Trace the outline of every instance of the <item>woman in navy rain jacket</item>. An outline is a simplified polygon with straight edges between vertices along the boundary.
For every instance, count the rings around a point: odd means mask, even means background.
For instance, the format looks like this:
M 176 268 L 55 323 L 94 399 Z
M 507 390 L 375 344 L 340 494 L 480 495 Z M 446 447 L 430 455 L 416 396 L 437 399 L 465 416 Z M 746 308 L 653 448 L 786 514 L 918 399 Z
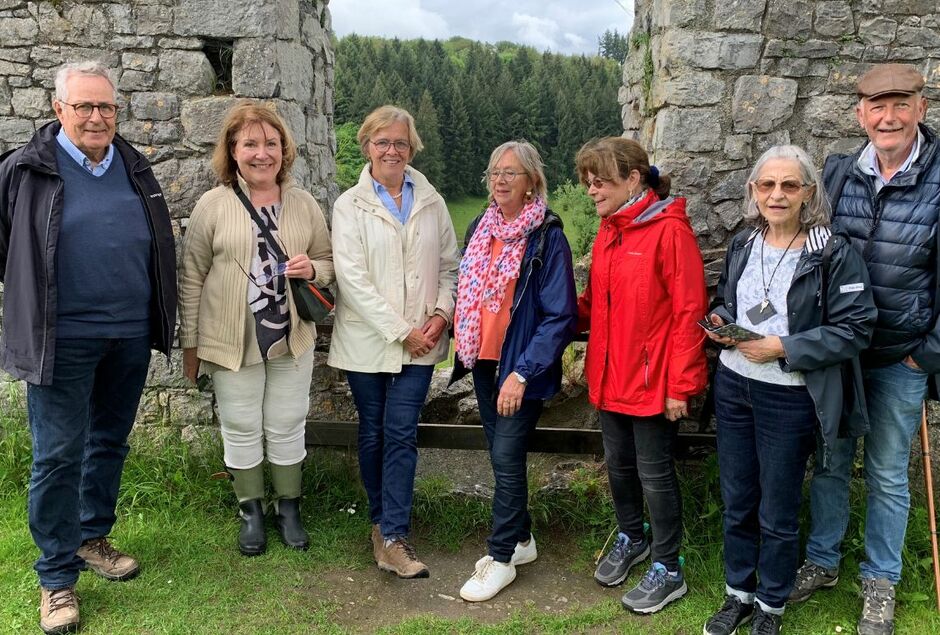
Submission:
M 455 380 L 472 371 L 480 413 L 489 447 L 495 480 L 492 533 L 488 541 L 490 552 L 476 563 L 475 572 L 459 592 L 466 601 L 487 601 L 516 578 L 516 566 L 536 560 L 537 553 L 527 506 L 526 456 L 528 441 L 542 411 L 544 400 L 553 396 L 561 387 L 561 355 L 574 334 L 577 312 L 571 253 L 559 218 L 546 207 L 546 184 L 540 156 L 532 145 L 522 140 L 502 144 L 493 151 L 485 177 L 491 196 L 490 206 L 468 228 L 465 253 L 459 268 L 455 326 Z

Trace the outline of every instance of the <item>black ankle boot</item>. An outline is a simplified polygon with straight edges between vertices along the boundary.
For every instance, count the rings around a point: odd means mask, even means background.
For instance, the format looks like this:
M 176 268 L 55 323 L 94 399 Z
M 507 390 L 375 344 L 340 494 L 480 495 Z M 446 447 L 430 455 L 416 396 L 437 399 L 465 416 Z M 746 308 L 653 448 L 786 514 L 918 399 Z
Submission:
M 309 546 L 309 537 L 302 524 L 299 511 L 300 498 L 286 499 L 277 500 L 277 512 L 275 516 L 275 523 L 284 544 L 294 549 L 307 550 Z
M 261 499 L 254 499 L 239 503 L 239 516 L 241 520 L 241 525 L 238 538 L 239 551 L 246 556 L 253 556 L 265 553 L 266 549 L 266 536 L 264 524 L 264 513 Z

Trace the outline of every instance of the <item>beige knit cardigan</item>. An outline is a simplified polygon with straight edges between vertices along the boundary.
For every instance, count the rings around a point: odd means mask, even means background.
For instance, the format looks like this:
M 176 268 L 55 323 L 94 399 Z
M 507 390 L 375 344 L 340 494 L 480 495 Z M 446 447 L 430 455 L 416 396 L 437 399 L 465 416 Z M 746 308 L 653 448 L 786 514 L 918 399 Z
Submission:
M 197 347 L 198 358 L 232 370 L 240 369 L 244 356 L 248 285 L 250 281 L 239 265 L 247 269 L 252 258 L 256 237 L 252 220 L 230 186 L 219 186 L 203 194 L 191 214 L 183 243 L 179 280 L 180 343 L 183 348 Z M 305 252 L 313 264 L 316 284 L 322 286 L 334 282 L 334 272 L 330 234 L 321 210 L 313 197 L 290 180 L 281 185 L 281 209 L 278 219 L 279 236 L 290 256 Z M 288 346 L 292 357 L 297 358 L 314 345 L 316 338 L 315 324 L 300 320 L 295 309 L 292 296 L 288 293 L 290 324 Z M 248 184 L 239 177 L 240 188 L 250 196 Z

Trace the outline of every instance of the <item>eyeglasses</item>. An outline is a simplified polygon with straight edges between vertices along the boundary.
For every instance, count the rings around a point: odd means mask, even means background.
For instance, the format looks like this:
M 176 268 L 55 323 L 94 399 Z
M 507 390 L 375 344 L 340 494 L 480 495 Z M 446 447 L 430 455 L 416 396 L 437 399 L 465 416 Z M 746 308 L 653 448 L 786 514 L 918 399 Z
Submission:
M 104 103 L 97 104 L 89 103 L 81 103 L 73 104 L 63 101 L 60 102 L 73 108 L 74 112 L 80 117 L 85 118 L 91 117 L 95 109 L 97 109 L 101 117 L 106 119 L 110 119 L 116 116 L 118 106 L 114 104 Z
M 278 259 L 269 269 L 261 274 L 256 276 L 251 273 L 239 262 L 235 260 L 237 265 L 251 282 L 257 287 L 264 287 L 277 278 L 284 275 L 287 270 L 287 264 L 286 260 Z
M 405 153 L 410 149 L 411 145 L 408 141 L 400 140 L 392 141 L 385 139 L 379 139 L 381 140 L 371 142 L 374 146 L 377 149 L 381 152 L 386 152 L 393 146 L 400 153 Z
M 588 180 L 586 179 L 582 181 L 583 185 L 588 189 L 592 187 L 596 189 L 602 189 L 606 184 L 612 183 L 612 179 L 607 179 L 600 177 L 595 176 L 593 179 Z
M 794 180 L 786 180 L 778 182 L 773 179 L 760 179 L 751 183 L 757 191 L 762 194 L 768 194 L 774 191 L 779 183 L 781 191 L 787 195 L 794 195 L 798 193 L 804 188 L 813 186 L 813 184 L 804 183 Z
M 503 170 L 489 170 L 484 173 L 484 178 L 487 178 L 491 181 L 496 181 L 502 177 L 507 183 L 512 182 L 518 175 L 527 175 L 527 172 L 519 172 L 509 169 L 505 169 Z

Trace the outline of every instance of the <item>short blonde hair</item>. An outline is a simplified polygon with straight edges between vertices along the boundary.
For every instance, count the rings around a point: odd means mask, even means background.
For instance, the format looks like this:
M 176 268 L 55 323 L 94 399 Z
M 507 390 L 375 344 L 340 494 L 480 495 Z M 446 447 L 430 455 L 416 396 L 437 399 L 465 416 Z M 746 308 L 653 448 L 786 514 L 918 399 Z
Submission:
M 369 157 L 367 145 L 377 132 L 395 123 L 401 122 L 407 124 L 410 149 L 408 161 L 412 160 L 416 154 L 422 150 L 424 146 L 416 129 L 413 116 L 405 109 L 391 105 L 384 105 L 369 113 L 358 130 L 357 137 L 363 155 L 368 161 Z
M 238 102 L 229 110 L 222 125 L 212 157 L 212 167 L 221 183 L 227 186 L 237 181 L 238 166 L 232 154 L 238 135 L 248 125 L 266 123 L 276 129 L 281 138 L 282 154 L 281 167 L 276 177 L 277 183 L 282 183 L 288 176 L 296 158 L 297 150 L 296 145 L 283 119 L 276 111 L 273 105 L 254 100 L 245 99 Z
M 491 201 L 492 199 L 492 187 L 493 183 L 488 177 L 488 173 L 493 170 L 504 154 L 509 151 L 513 152 L 523 169 L 532 181 L 532 190 L 533 194 L 547 201 L 547 183 L 544 171 L 544 165 L 537 148 L 526 140 L 512 140 L 495 147 L 490 156 L 486 174 L 482 177 L 486 184 Z

